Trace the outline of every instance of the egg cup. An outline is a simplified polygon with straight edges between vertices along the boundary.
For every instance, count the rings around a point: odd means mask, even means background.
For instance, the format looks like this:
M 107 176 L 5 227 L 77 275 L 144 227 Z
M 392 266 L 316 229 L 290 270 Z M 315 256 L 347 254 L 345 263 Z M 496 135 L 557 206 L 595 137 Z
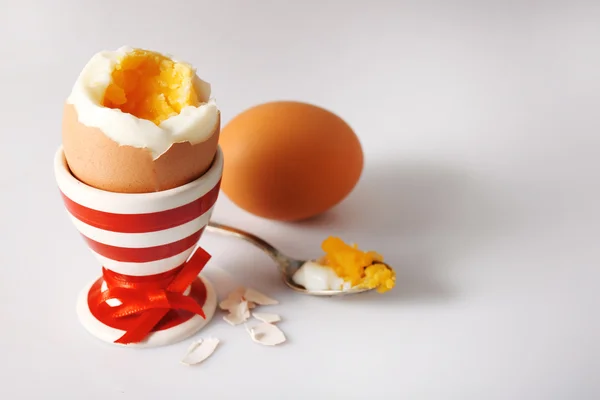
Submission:
M 137 347 L 151 347 L 167 345 L 186 339 L 207 325 L 213 316 L 217 305 L 217 296 L 210 282 L 198 272 L 211 256 L 196 246 L 211 216 L 219 191 L 223 167 L 223 155 L 219 147 L 209 170 L 196 180 L 172 189 L 149 193 L 115 193 L 88 186 L 74 177 L 70 171 L 61 146 L 56 152 L 54 162 L 55 177 L 70 218 L 92 252 L 102 265 L 102 276 L 85 286 L 78 297 L 76 310 L 80 321 L 87 331 L 103 341 Z M 120 340 L 144 323 L 149 332 L 142 340 L 128 343 Z M 168 292 L 172 284 L 186 272 L 193 274 L 179 290 Z M 157 324 L 148 320 L 148 315 L 159 315 Z M 173 304 L 187 304 L 191 310 Z M 197 270 L 189 268 L 195 262 Z M 114 291 L 117 295 L 106 296 Z M 141 287 L 142 291 L 134 290 Z

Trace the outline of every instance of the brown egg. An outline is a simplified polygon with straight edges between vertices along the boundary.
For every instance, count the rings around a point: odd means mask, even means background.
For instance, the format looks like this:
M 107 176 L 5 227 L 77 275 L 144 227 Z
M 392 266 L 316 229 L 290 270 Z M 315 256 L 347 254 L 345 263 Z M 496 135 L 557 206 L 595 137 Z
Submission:
M 210 166 L 216 153 L 219 134 L 220 122 L 215 126 L 211 135 L 206 141 L 192 145 L 188 142 L 176 143 L 157 159 L 153 160 L 150 152 L 146 149 L 120 145 L 107 137 L 100 129 L 83 125 L 78 119 L 77 112 L 72 105 L 66 104 L 64 109 L 62 135 L 62 144 L 69 167 L 74 176 L 83 182 L 96 188 L 112 192 L 135 193 L 144 193 L 171 189 L 187 183 L 201 176 Z
M 304 219 L 320 214 L 342 201 L 352 190 L 359 180 L 363 166 L 363 154 L 359 140 L 349 125 L 336 115 L 320 107 L 300 102 L 278 101 L 259 105 L 249 109 L 236 116 L 222 129 L 220 141 L 225 161 L 221 189 L 237 206 L 257 216 L 280 221 L 292 221 Z

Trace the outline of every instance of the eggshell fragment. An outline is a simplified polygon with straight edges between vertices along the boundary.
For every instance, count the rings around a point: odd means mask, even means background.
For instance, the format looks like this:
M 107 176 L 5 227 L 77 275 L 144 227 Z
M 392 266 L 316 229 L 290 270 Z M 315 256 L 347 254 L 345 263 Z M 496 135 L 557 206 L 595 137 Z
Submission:
M 244 300 L 237 305 L 231 308 L 229 314 L 223 317 L 224 320 L 233 326 L 238 325 L 246 321 L 250 316 L 249 308 L 248 307 L 248 303 Z
M 270 313 L 252 313 L 252 316 L 257 319 L 263 322 L 268 323 L 273 323 L 278 322 L 282 319 L 279 315 Z
M 257 343 L 269 346 L 274 346 L 282 343 L 286 341 L 286 338 L 284 334 L 277 326 L 267 323 L 262 323 L 250 328 L 251 327 L 246 326 L 246 329 L 250 335 L 253 341 Z
M 259 305 L 274 305 L 279 304 L 277 300 L 271 298 L 253 289 L 249 288 L 244 292 L 244 298 L 250 302 L 255 303 Z
M 220 118 L 215 126 L 211 135 L 207 140 L 193 145 L 188 142 L 175 143 L 168 150 L 155 160 L 147 149 L 120 145 L 106 136 L 100 129 L 87 126 L 79 122 L 77 112 L 73 105 L 65 104 L 63 116 L 62 138 L 63 148 L 68 165 L 74 176 L 87 185 L 106 191 L 128 193 L 143 193 L 161 191 L 177 187 L 195 180 L 207 171 L 211 165 L 216 153 L 220 130 Z
M 201 339 L 191 344 L 191 345 L 188 349 L 187 353 L 181 361 L 182 364 L 190 366 L 201 363 L 213 354 L 220 341 L 215 338 L 209 338 L 207 339 Z
M 227 298 L 219 303 L 219 307 L 223 310 L 228 311 L 235 307 L 243 300 L 243 296 L 246 290 L 244 287 L 239 287 L 228 294 Z

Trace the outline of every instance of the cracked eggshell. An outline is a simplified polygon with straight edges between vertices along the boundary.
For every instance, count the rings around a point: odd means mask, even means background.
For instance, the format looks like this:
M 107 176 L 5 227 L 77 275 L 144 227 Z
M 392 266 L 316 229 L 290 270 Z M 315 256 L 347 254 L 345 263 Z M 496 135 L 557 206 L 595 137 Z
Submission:
M 275 305 L 280 303 L 276 300 L 271 298 L 253 289 L 250 288 L 245 291 L 244 296 L 245 299 L 250 302 L 255 303 L 259 305 Z
M 246 290 L 244 287 L 238 287 L 238 288 L 229 293 L 227 297 L 219 303 L 219 307 L 223 310 L 228 311 L 237 306 L 243 300 L 243 296 Z M 248 308 L 253 308 L 252 306 Z
M 278 345 L 286 341 L 286 338 L 284 334 L 277 326 L 267 323 L 261 323 L 257 325 L 252 327 L 246 326 L 246 329 L 250 335 L 253 341 L 257 343 L 269 346 L 273 346 Z
M 121 145 L 107 137 L 100 129 L 87 126 L 80 122 L 75 107 L 67 103 L 64 108 L 62 131 L 62 145 L 67 163 L 74 176 L 87 185 L 106 191 L 126 193 L 143 193 L 167 190 L 186 184 L 203 175 L 209 168 L 215 156 L 219 139 L 220 127 L 220 114 L 212 133 L 207 140 L 193 145 L 188 142 L 175 143 L 154 161 L 150 151 L 144 148 Z
M 242 323 L 249 319 L 250 315 L 248 304 L 245 300 L 243 300 L 235 306 L 231 308 L 229 314 L 223 317 L 225 321 L 234 326 Z
M 259 320 L 266 323 L 273 323 L 281 321 L 281 317 L 279 315 L 270 313 L 252 313 L 252 316 L 258 320 Z
M 207 339 L 201 339 L 191 344 L 189 348 L 187 353 L 181 361 L 182 364 L 187 365 L 193 365 L 198 364 L 204 361 L 211 356 L 220 342 L 217 338 L 209 338 Z

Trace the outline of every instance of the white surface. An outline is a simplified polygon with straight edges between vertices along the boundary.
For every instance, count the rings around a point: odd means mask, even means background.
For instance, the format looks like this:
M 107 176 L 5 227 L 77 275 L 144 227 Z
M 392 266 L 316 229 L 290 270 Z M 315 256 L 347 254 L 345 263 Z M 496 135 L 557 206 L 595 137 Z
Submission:
M 215 313 L 217 302 L 217 298 L 216 293 L 210 282 L 205 278 L 201 278 L 207 289 L 207 296 L 206 301 L 203 307 L 205 318 L 195 314 L 191 319 L 171 328 L 155 332 L 148 336 L 146 340 L 140 343 L 132 343 L 124 346 L 134 348 L 144 348 L 164 346 L 174 344 L 186 339 L 200 331 L 209 324 Z M 77 314 L 82 325 L 89 333 L 98 339 L 115 346 L 123 346 L 114 342 L 127 332 L 106 325 L 97 319 L 90 311 L 88 301 L 89 290 L 95 281 L 91 281 L 80 293 L 77 300 Z M 187 290 L 182 294 L 186 295 L 190 292 Z M 120 301 L 117 305 L 108 304 L 112 306 L 120 305 Z
M 590 400 L 600 398 L 598 296 L 600 273 L 600 134 L 600 56 L 600 5 L 593 1 L 334 1 L 258 2 L 232 1 L 146 2 L 60 0 L 29 2 L 3 2 L 0 14 L 2 157 L 2 242 L 0 284 L 0 328 L 0 398 L 149 399 L 179 398 L 244 399 L 370 398 L 431 399 L 567 399 Z M 290 340 L 274 349 L 253 344 L 242 326 L 232 327 L 217 316 L 202 334 L 223 340 L 218 352 L 196 369 L 178 364 L 190 343 L 140 351 L 102 344 L 82 329 L 73 310 L 79 288 L 99 274 L 98 266 L 68 218 L 54 181 L 51 161 L 60 139 L 62 105 L 83 65 L 96 51 L 126 45 L 145 46 L 171 53 L 194 64 L 212 87 L 226 123 L 233 115 L 259 102 L 283 98 L 315 102 L 340 114 L 355 128 L 365 148 L 366 166 L 362 180 L 352 195 L 332 212 L 310 223 L 281 224 L 250 217 L 221 196 L 215 208 L 214 219 L 253 231 L 297 257 L 317 256 L 321 240 L 331 233 L 380 252 L 398 269 L 398 288 L 385 297 L 375 293 L 339 299 L 301 297 L 285 288 L 268 258 L 247 244 L 206 234 L 200 242 L 214 257 L 205 271 L 221 295 L 232 289 L 231 278 L 281 300 L 268 310 L 284 317 L 279 325 Z

